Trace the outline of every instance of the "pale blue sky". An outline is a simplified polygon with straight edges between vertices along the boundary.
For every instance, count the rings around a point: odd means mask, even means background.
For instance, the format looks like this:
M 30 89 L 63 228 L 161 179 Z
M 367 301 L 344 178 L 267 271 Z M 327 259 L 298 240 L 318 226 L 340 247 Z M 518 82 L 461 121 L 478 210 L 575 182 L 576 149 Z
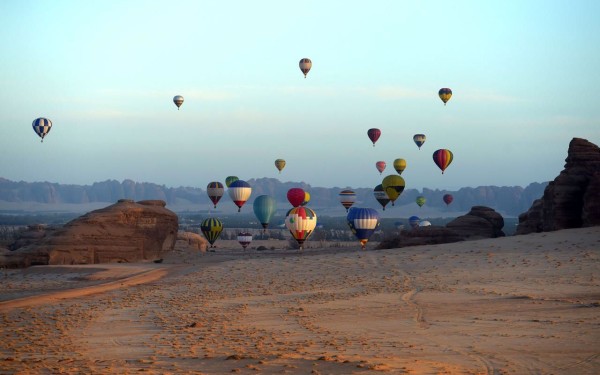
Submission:
M 406 158 L 408 166 L 403 174 L 408 188 L 455 189 L 464 186 L 496 185 L 511 186 L 551 180 L 562 170 L 570 138 L 581 137 L 600 144 L 600 108 L 596 92 L 600 86 L 600 1 L 299 1 L 19 1 L 0 0 L 0 176 L 13 180 L 87 184 L 108 179 L 144 181 L 174 186 L 206 187 L 207 183 L 234 174 L 243 179 L 273 177 L 285 181 L 305 181 L 313 186 L 372 187 L 382 182 L 374 162 L 386 160 L 390 174 L 394 158 Z M 432 161 L 432 152 L 439 148 L 452 149 L 455 159 L 443 176 Z M 37 117 L 48 117 L 55 124 L 42 144 L 30 124 Z M 440 87 L 451 87 L 454 93 L 446 108 L 436 95 Z M 305 80 L 297 65 L 302 57 L 312 58 L 313 67 Z M 382 129 L 382 137 L 373 149 L 366 133 L 371 126 Z M 419 151 L 411 138 L 416 133 L 427 134 L 427 141 Z M 171 101 L 174 95 L 184 95 L 185 102 L 179 112 Z M 272 162 L 281 157 L 288 163 L 280 175 Z

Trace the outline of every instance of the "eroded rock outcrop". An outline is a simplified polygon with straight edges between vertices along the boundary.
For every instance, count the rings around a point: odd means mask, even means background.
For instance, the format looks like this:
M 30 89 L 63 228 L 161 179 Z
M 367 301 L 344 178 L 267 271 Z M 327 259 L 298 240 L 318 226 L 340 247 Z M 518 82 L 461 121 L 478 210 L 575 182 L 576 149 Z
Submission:
M 419 227 L 414 229 L 401 231 L 400 235 L 382 240 L 377 247 L 378 249 L 399 248 L 411 246 L 415 246 L 430 245 L 456 242 L 463 241 L 465 238 L 452 230 L 444 227 L 436 226 L 429 226 L 425 227 Z
M 37 241 L 25 241 L 26 246 L 19 246 L 19 239 L 11 247 L 12 251 L 3 257 L 4 265 L 10 267 L 25 267 L 35 264 L 88 264 L 118 262 L 130 262 L 160 259 L 165 252 L 172 251 L 177 240 L 178 218 L 176 214 L 165 208 L 166 202 L 157 200 L 135 202 L 131 200 L 119 200 L 117 203 L 102 209 L 93 211 L 73 220 L 50 234 L 46 234 Z
M 453 220 L 446 225 L 446 228 L 450 229 L 459 235 L 467 239 L 495 238 L 504 236 L 505 235 L 502 229 L 504 226 L 504 220 L 502 216 L 493 209 L 485 206 L 473 206 L 468 213 Z
M 521 234 L 600 225 L 600 147 L 584 139 L 574 138 L 570 141 L 565 167 L 555 179 L 546 187 L 542 198 L 535 201 L 529 210 L 519 216 L 519 223 L 516 233 Z

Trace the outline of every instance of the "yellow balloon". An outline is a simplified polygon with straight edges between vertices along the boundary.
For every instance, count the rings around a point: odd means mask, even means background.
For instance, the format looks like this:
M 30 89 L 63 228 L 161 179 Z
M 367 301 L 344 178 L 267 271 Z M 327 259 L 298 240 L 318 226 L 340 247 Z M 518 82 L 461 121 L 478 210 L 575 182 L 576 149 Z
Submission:
M 383 179 L 382 184 L 383 189 L 394 206 L 395 200 L 400 196 L 403 191 L 405 187 L 405 181 L 401 176 L 397 175 L 388 175 Z
M 283 170 L 286 164 L 285 160 L 283 159 L 276 159 L 275 161 L 275 165 L 276 167 L 279 171 L 280 174 L 282 170 Z
M 395 159 L 393 164 L 394 168 L 397 172 L 400 176 L 405 169 L 407 165 L 405 160 L 400 158 L 396 159 Z

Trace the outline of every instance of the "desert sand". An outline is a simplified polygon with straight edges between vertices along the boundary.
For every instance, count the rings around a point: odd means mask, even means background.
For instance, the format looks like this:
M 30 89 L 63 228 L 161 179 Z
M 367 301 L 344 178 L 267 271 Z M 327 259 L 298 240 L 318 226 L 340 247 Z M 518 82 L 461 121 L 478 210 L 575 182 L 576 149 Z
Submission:
M 358 243 L 353 248 L 310 248 L 303 251 L 291 250 L 243 251 L 238 247 L 221 246 L 214 252 L 173 252 L 160 264 L 151 263 L 81 266 L 40 266 L 22 270 L 0 270 L 0 374 L 129 374 L 138 373 L 161 374 L 383 374 L 599 374 L 600 366 L 600 227 L 594 227 L 495 239 L 398 249 L 361 251 Z

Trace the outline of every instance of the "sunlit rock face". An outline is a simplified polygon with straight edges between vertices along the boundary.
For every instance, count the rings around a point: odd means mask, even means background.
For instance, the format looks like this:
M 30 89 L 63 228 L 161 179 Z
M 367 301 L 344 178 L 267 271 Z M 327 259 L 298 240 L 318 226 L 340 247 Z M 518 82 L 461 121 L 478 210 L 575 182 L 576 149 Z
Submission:
M 521 234 L 600 225 L 600 147 L 584 139 L 574 138 L 570 141 L 565 167 L 555 179 L 551 181 L 544 191 L 542 198 L 536 200 L 528 211 L 519 216 L 519 223 L 516 234 Z
M 493 238 L 502 237 L 506 234 L 501 230 L 504 226 L 504 220 L 502 216 L 493 209 L 485 206 L 473 206 L 468 213 L 453 220 L 446 225 L 446 228 L 450 229 L 466 239 Z
M 119 262 L 131 262 L 160 259 L 165 252 L 172 251 L 177 240 L 178 218 L 176 214 L 165 208 L 166 202 L 158 200 L 146 201 L 119 200 L 116 204 L 90 212 L 68 223 L 63 227 L 46 234 L 36 234 L 40 239 L 35 242 L 30 234 L 28 241 L 17 240 L 13 245 L 9 254 L 4 256 L 4 264 L 13 267 L 25 267 L 36 264 L 89 264 Z M 26 246 L 18 246 L 19 241 Z

